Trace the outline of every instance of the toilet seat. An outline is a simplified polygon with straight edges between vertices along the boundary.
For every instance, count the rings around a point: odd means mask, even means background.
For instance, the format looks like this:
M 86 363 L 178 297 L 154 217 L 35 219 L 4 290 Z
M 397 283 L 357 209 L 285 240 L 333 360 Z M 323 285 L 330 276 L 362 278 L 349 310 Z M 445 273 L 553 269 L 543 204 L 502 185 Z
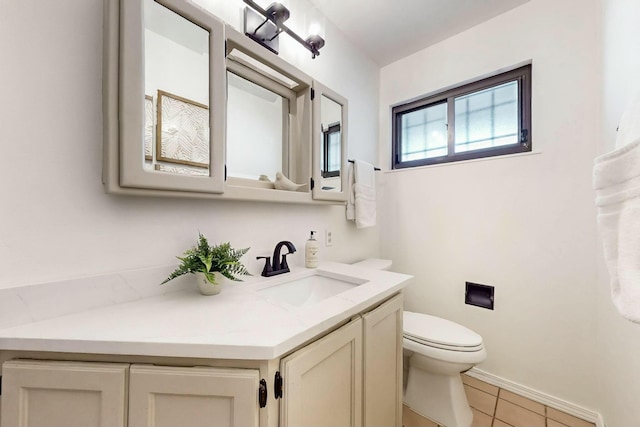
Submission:
M 459 324 L 441 318 L 420 313 L 409 312 L 405 311 L 403 315 L 403 335 L 405 339 L 417 344 L 449 351 L 462 352 L 476 352 L 483 349 L 483 344 L 482 337 L 473 331 Z

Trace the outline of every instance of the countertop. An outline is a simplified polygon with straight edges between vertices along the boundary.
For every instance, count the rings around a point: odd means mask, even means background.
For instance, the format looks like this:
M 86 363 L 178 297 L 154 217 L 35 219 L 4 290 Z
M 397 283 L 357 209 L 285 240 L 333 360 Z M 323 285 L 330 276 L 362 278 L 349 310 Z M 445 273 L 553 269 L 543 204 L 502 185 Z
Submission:
M 318 269 L 297 268 L 288 273 L 270 278 L 253 276 L 240 283 L 225 285 L 220 294 L 213 296 L 203 296 L 198 293 L 197 286 L 127 302 L 89 309 L 52 318 L 0 329 L 0 350 L 42 351 L 105 354 L 259 360 L 276 359 L 316 336 L 380 302 L 404 288 L 411 276 L 339 263 L 322 263 Z M 366 282 L 311 305 L 296 307 L 259 291 L 287 282 L 312 275 L 316 272 L 362 278 Z

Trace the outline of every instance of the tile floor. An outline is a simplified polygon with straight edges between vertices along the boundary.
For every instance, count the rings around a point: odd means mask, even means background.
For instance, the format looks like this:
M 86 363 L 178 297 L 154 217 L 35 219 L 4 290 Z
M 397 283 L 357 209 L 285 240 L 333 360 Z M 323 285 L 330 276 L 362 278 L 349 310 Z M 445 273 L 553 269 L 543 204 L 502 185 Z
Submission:
M 474 415 L 472 427 L 596 427 L 593 423 L 580 419 L 524 397 L 463 374 L 462 377 L 468 400 Z M 438 424 L 418 414 L 407 407 L 403 405 L 403 427 L 439 427 Z

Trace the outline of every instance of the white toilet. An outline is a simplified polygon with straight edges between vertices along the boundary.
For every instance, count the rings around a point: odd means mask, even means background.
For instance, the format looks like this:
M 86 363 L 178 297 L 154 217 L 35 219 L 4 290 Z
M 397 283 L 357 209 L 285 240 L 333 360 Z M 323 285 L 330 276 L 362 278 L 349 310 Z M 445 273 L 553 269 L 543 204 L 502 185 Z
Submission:
M 438 317 L 405 311 L 403 318 L 403 343 L 405 362 L 406 381 L 403 402 L 413 410 L 436 422 L 441 425 L 449 427 L 470 427 L 473 417 L 465 393 L 460 375 L 485 359 L 486 353 L 481 336 L 466 327 Z
M 404 403 L 416 412 L 446 427 L 471 427 L 473 416 L 468 403 L 460 375 L 485 359 L 486 353 L 481 336 L 469 329 L 454 322 L 430 315 L 405 311 L 403 317 L 404 381 Z M 361 267 L 388 270 L 392 264 L 390 260 L 376 259 L 369 259 L 353 264 Z

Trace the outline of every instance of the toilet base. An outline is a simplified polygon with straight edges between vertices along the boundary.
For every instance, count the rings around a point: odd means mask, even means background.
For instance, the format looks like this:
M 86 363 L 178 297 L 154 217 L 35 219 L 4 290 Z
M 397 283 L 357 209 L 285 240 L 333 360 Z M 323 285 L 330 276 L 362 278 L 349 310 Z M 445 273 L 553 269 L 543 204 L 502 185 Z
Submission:
M 473 419 L 473 414 L 468 403 L 460 375 L 444 375 L 434 374 L 410 365 L 406 387 L 403 400 L 406 405 L 416 412 L 446 427 L 470 427 Z

